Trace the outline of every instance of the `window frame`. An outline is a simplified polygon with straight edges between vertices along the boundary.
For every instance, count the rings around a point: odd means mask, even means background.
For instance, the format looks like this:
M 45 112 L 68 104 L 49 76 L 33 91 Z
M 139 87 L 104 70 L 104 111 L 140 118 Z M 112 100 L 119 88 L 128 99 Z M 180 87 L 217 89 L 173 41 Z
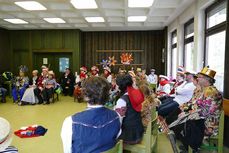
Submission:
M 175 43 L 173 43 L 173 38 L 177 37 L 177 31 L 175 28 L 175 30 L 171 32 L 171 50 L 170 65 L 170 76 L 174 75 L 172 74 L 173 72 L 173 49 L 176 48 L 177 48 L 177 42 Z
M 184 41 L 183 50 L 183 67 L 185 67 L 186 63 L 185 56 L 186 58 L 186 53 L 185 46 L 188 44 L 193 42 L 194 44 L 194 35 L 190 37 L 186 38 L 185 39 L 186 33 L 186 29 L 189 25 L 193 23 L 194 25 L 194 18 L 191 18 L 191 19 L 187 21 L 184 25 L 184 33 L 183 37 Z
M 208 13 L 209 13 L 213 10 L 218 6 L 227 1 L 225 0 L 218 0 L 207 8 L 205 10 L 205 30 L 204 34 L 205 34 L 204 44 L 204 48 L 203 63 L 203 67 L 207 65 L 207 38 L 212 35 L 216 34 L 225 30 L 226 32 L 226 21 L 227 23 L 226 19 L 225 21 L 214 26 L 209 28 L 207 28 L 208 17 Z

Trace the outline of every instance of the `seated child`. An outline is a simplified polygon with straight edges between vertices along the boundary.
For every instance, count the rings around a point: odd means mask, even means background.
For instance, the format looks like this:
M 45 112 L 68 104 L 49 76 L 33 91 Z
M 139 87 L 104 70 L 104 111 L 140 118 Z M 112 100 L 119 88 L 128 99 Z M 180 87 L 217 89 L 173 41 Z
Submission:
M 44 90 L 42 92 L 44 104 L 50 104 L 48 103 L 53 102 L 53 98 L 54 90 L 57 86 L 58 85 L 56 81 L 54 76 L 54 72 L 53 71 L 49 71 L 48 74 L 48 79 L 45 80 L 44 85 Z

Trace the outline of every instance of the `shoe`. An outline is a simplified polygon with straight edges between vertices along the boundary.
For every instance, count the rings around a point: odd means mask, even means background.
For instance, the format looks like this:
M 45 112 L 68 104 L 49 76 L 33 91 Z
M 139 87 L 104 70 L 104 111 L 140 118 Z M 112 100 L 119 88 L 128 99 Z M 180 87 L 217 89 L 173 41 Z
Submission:
M 54 102 L 53 98 L 50 98 L 49 101 L 49 103 L 53 103 Z
M 183 151 L 187 151 L 185 147 L 183 146 L 185 145 L 179 145 L 178 149 L 179 147 L 179 150 Z
M 47 104 L 47 101 L 45 101 L 44 100 L 43 105 Z

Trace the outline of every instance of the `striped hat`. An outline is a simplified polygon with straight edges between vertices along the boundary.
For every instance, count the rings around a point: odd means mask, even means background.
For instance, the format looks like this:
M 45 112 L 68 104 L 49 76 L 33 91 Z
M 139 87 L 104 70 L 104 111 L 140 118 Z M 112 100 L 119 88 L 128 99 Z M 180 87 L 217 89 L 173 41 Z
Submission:
M 179 66 L 177 70 L 177 73 L 182 74 L 184 74 L 185 70 L 183 66 Z

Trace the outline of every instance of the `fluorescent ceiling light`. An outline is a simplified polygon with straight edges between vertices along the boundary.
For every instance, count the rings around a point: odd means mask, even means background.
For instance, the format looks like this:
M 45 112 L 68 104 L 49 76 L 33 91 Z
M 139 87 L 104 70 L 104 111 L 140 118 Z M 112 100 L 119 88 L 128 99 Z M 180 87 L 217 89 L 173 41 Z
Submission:
M 44 20 L 50 23 L 66 23 L 63 19 L 59 18 L 43 18 Z
M 35 1 L 25 1 L 21 2 L 15 2 L 15 4 L 25 9 L 26 10 L 47 10 L 47 8 L 46 8 L 41 4 Z
M 97 4 L 96 4 L 95 0 L 72 0 L 70 1 L 75 8 L 80 9 L 94 9 L 98 8 Z
M 88 22 L 105 22 L 104 18 L 102 17 L 85 17 L 85 20 Z
M 15 24 L 27 24 L 29 23 L 21 19 L 4 19 L 5 21 Z
M 129 16 L 128 18 L 128 22 L 144 22 L 145 21 L 147 17 L 145 16 Z
M 138 7 L 151 7 L 154 1 L 155 0 L 128 0 L 128 7 L 133 7 L 131 8 Z

